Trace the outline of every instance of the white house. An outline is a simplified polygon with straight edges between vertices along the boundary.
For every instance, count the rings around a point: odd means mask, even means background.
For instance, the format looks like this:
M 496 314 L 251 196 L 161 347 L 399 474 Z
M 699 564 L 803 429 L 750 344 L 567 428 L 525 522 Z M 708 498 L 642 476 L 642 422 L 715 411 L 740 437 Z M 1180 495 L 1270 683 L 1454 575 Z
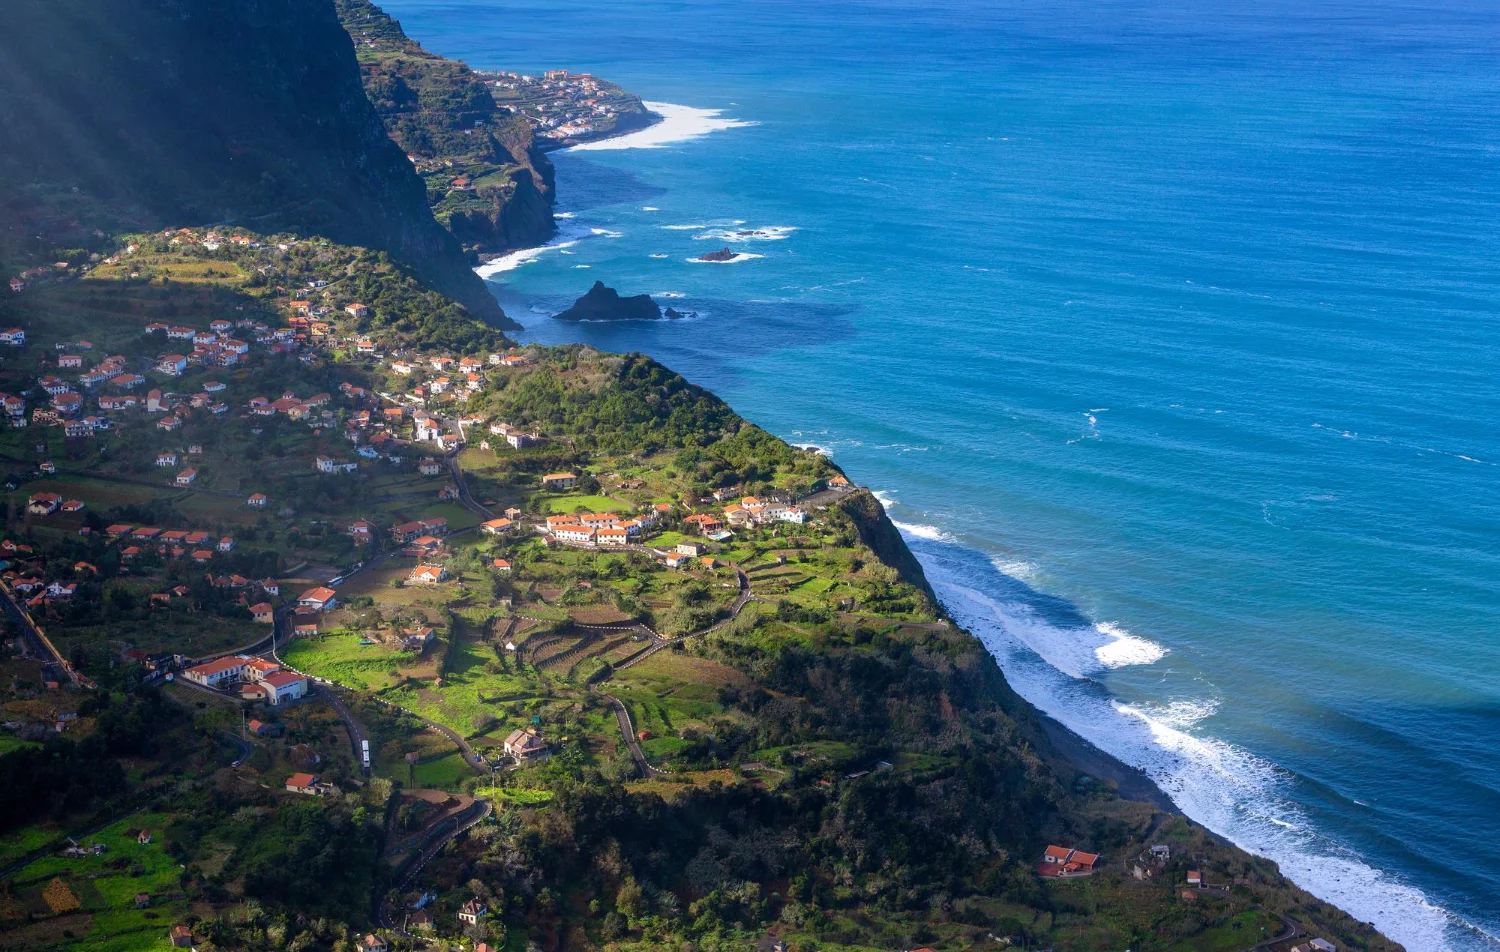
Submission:
M 218 687 L 222 682 L 239 680 L 243 676 L 247 659 L 236 657 L 226 657 L 189 668 L 182 675 L 190 680 L 208 687 Z
M 315 462 L 316 469 L 320 472 L 327 474 L 345 474 L 357 471 L 359 463 L 352 461 L 340 461 L 326 456 L 317 456 Z
M 258 680 L 267 690 L 267 703 L 274 705 L 304 697 L 307 692 L 307 681 L 302 675 L 287 671 L 277 671 Z
M 585 544 L 592 544 L 596 539 L 596 530 L 576 524 L 567 524 L 554 527 L 551 532 L 558 541 Z
M 487 906 L 475 897 L 463 904 L 457 914 L 457 918 L 463 923 L 472 925 L 487 917 L 489 913 Z
M 336 594 L 332 589 L 325 587 L 317 587 L 304 592 L 299 598 L 297 604 L 302 607 L 312 608 L 319 611 L 330 610 L 337 606 Z

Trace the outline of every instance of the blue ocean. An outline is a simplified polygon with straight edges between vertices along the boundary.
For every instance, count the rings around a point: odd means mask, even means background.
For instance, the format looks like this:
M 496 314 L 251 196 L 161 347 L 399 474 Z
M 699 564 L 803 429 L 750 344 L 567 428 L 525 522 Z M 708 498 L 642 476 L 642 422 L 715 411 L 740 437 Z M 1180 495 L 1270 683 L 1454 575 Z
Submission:
M 562 231 L 554 244 L 483 269 L 528 340 L 645 351 L 718 392 L 747 417 L 791 441 L 819 447 L 885 500 L 951 613 L 986 643 L 1022 695 L 1096 744 L 1150 774 L 1191 817 L 1280 864 L 1301 885 L 1416 950 L 1500 948 L 1500 208 L 1500 7 L 1463 1 L 897 0 L 726 3 L 703 0 L 392 0 L 384 5 L 429 48 L 489 69 L 593 71 L 659 104 L 668 121 L 642 135 L 555 155 Z M 565 325 L 549 319 L 597 280 L 692 314 L 672 323 Z M 725 246 L 740 254 L 729 264 L 691 260 Z

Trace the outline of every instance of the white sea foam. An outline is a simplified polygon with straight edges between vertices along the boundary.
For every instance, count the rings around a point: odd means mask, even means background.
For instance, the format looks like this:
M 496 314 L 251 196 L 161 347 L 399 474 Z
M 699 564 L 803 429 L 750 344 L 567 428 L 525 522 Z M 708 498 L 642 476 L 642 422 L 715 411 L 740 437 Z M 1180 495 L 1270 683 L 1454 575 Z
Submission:
M 566 222 L 552 240 L 545 245 L 519 250 L 496 258 L 479 266 L 475 270 L 480 277 L 488 279 L 496 275 L 511 271 L 537 260 L 549 253 L 568 255 L 575 253 L 568 250 L 574 247 L 581 241 L 596 237 L 615 235 L 606 230 L 588 227 L 572 222 Z
M 755 228 L 732 228 L 712 229 L 694 236 L 692 240 L 709 240 L 735 242 L 784 240 L 799 229 L 795 226 L 767 226 Z
M 739 252 L 730 258 L 722 260 L 704 260 L 700 257 L 694 257 L 685 259 L 688 263 L 711 264 L 731 264 L 756 259 L 763 258 L 763 255 L 743 252 Z
M 648 212 L 656 212 L 660 210 L 658 207 L 652 206 L 641 206 L 641 211 Z
M 670 299 L 678 299 L 685 298 L 686 294 L 682 292 L 668 291 L 663 291 L 661 292 L 657 292 L 652 296 Z
M 656 226 L 663 230 L 680 231 L 697 230 L 711 226 L 705 223 L 690 223 L 688 224 L 677 224 Z
M 653 253 L 648 256 L 654 259 L 667 259 L 670 255 L 663 253 Z
M 1094 649 L 1095 658 L 1106 668 L 1114 668 L 1155 663 L 1166 655 L 1169 650 L 1158 644 L 1131 634 L 1113 623 L 1102 622 L 1093 626 L 1096 631 L 1113 640 Z
M 927 525 L 902 522 L 892 519 L 892 523 L 905 535 L 934 541 L 955 542 L 955 537 L 937 527 Z
M 597 227 L 589 229 L 593 235 L 609 238 L 619 238 L 623 236 L 622 232 L 616 231 L 609 229 Z
M 590 269 L 592 265 L 584 264 L 579 264 L 574 266 L 575 269 Z
M 577 243 L 577 238 L 560 236 L 546 245 L 517 251 L 492 260 L 474 269 L 483 278 L 489 278 L 499 274 L 513 270 L 537 260 L 544 254 L 571 247 Z
M 606 151 L 630 149 L 652 149 L 700 138 L 715 132 L 758 125 L 754 122 L 724 117 L 721 110 L 658 102 L 644 102 L 645 107 L 660 117 L 660 121 L 644 129 L 620 136 L 588 142 L 573 147 L 566 151 Z
M 1028 604 L 993 598 L 976 587 L 985 583 L 975 569 L 923 549 L 925 534 L 907 533 L 942 601 L 955 620 L 979 637 L 1003 668 L 1010 683 L 1029 702 L 1116 758 L 1142 769 L 1189 816 L 1246 849 L 1277 861 L 1286 875 L 1322 899 L 1378 926 L 1385 934 L 1414 950 L 1448 950 L 1449 914 L 1429 903 L 1421 892 L 1372 867 L 1314 830 L 1314 825 L 1287 796 L 1288 775 L 1269 762 L 1233 745 L 1190 732 L 1217 709 L 1218 698 L 1180 699 L 1162 705 L 1126 704 L 1114 699 L 1089 674 L 1102 675 L 1122 643 L 1143 662 L 1161 648 L 1113 626 L 1062 627 L 1048 621 Z
M 996 558 L 991 560 L 991 563 L 997 571 L 1004 575 L 1029 584 L 1033 583 L 1038 577 L 1038 566 L 1034 563 L 1025 560 Z
M 818 444 L 810 442 L 794 442 L 791 445 L 804 450 L 809 450 L 826 457 L 830 456 L 829 451 L 825 448 Z

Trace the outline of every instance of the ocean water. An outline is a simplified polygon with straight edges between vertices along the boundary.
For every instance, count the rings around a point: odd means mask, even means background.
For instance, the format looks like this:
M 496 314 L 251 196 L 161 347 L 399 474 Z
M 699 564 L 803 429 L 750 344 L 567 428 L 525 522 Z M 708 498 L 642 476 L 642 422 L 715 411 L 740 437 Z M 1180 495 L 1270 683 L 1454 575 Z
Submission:
M 563 231 L 554 245 L 484 269 L 528 339 L 643 350 L 716 390 L 745 415 L 791 441 L 820 446 L 888 503 L 951 613 L 985 641 L 1022 695 L 1102 747 L 1149 772 L 1192 817 L 1281 865 L 1297 882 L 1416 950 L 1496 948 L 1500 925 L 1500 315 L 1500 10 L 1494 3 L 1147 0 L 708 2 L 704 0 L 392 0 L 385 6 L 429 47 L 483 67 L 593 71 L 658 102 L 670 121 L 634 139 L 556 155 Z M 566 326 L 548 319 L 597 279 L 694 314 L 672 323 Z M 727 244 L 743 257 L 725 265 L 690 260 Z

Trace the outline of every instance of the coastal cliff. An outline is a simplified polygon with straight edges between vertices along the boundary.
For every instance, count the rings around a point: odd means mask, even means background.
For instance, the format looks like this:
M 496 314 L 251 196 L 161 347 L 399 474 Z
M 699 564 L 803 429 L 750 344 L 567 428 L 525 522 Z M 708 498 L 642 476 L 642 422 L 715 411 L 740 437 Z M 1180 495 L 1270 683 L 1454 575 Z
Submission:
M 354 41 L 365 91 L 388 131 L 426 182 L 427 199 L 435 217 L 471 252 L 489 256 L 544 243 L 556 232 L 553 216 L 554 167 L 536 143 L 530 123 L 522 116 L 499 108 L 486 85 L 466 64 L 429 53 L 406 35 L 398 22 L 368 0 L 335 0 L 340 20 Z
M 364 94 L 352 45 L 327 0 L 227 0 L 208 11 L 178 0 L 20 0 L 8 5 L 0 52 L 0 118 L 11 146 L 3 151 L 4 251 L 22 260 L 32 248 L 67 237 L 85 241 L 119 229 L 231 221 L 263 231 L 290 230 L 383 251 L 475 314 L 500 327 L 514 327 L 476 275 L 459 242 L 437 223 L 427 205 L 424 187 Z
M 366 101 L 347 34 L 317 0 L 236 0 L 206 18 L 182 2 L 28 1 L 23 7 L 35 53 L 0 37 L 1 116 L 25 136 L 0 143 L 10 207 L 29 210 L 14 248 L 81 264 L 88 256 L 33 236 L 65 234 L 110 245 L 85 278 L 11 295 L 8 314 L 32 336 L 0 367 L 0 391 L 23 393 L 77 340 L 155 360 L 141 325 L 208 330 L 232 307 L 271 328 L 296 324 L 314 302 L 292 298 L 314 288 L 332 334 L 309 334 L 300 354 L 255 348 L 244 368 L 225 375 L 225 414 L 180 400 L 175 432 L 140 410 L 98 408 L 119 430 L 70 442 L 58 491 L 82 493 L 98 526 L 206 522 L 199 502 L 223 502 L 237 515 L 270 499 L 288 508 L 236 530 L 242 545 L 209 558 L 252 579 L 365 561 L 351 532 L 450 525 L 436 583 L 419 591 L 407 574 L 424 567 L 374 559 L 329 582 L 321 637 L 295 639 L 285 654 L 294 669 L 345 687 L 282 713 L 298 743 L 236 737 L 232 765 L 213 733 L 227 722 L 141 684 L 121 642 L 202 656 L 208 646 L 155 621 L 157 597 L 180 585 L 223 616 L 194 608 L 195 627 L 247 644 L 248 608 L 190 569 L 149 556 L 122 571 L 117 544 L 102 530 L 27 535 L 48 573 L 73 571 L 81 596 L 68 605 L 48 606 L 50 633 L 69 637 L 77 667 L 104 686 L 75 706 L 88 723 L 36 734 L 50 747 L 0 752 L 0 833 L 38 827 L 45 798 L 69 831 L 149 802 L 161 885 L 134 927 L 159 943 L 164 921 L 208 922 L 216 948 L 340 950 L 388 922 L 412 835 L 433 832 L 420 895 L 436 891 L 443 941 L 479 942 L 450 914 L 461 902 L 489 903 L 483 940 L 545 949 L 754 947 L 767 934 L 800 948 L 988 948 L 995 934 L 1030 947 L 1236 948 L 1293 923 L 1363 949 L 1395 947 L 1289 884 L 1270 863 L 1218 842 L 1180 816 L 1119 798 L 1113 766 L 1068 764 L 993 656 L 942 612 L 919 564 L 873 495 L 853 491 L 816 509 L 817 489 L 839 474 L 831 462 L 742 420 L 722 399 L 642 354 L 604 354 L 586 346 L 507 350 L 478 307 L 449 309 L 407 272 L 309 236 L 349 232 L 426 264 L 429 285 L 466 296 L 477 279 L 428 209 L 434 181 L 465 199 L 440 143 L 491 137 L 510 159 L 505 178 L 546 199 L 552 178 L 521 130 L 492 115 L 483 137 L 461 107 L 382 120 Z M 536 527 L 578 506 L 645 514 L 698 557 L 669 566 L 633 549 L 581 550 L 486 517 L 513 507 Z M 464 413 L 517 444 L 465 446 L 439 466 L 408 466 L 393 493 L 387 465 L 319 469 L 396 433 L 413 462 L 424 452 L 412 406 L 445 424 Z M 122 235 L 119 222 L 257 208 L 260 220 L 300 223 L 297 235 L 233 229 L 240 242 L 214 240 L 206 229 Z M 53 873 L 15 887 L 40 910 L 42 889 L 76 910 L 80 942 L 109 938 L 102 890 L 52 890 Z M 474 763 L 470 744 L 490 749 L 529 730 L 554 756 L 506 771 L 505 789 Z M 502 820 L 444 842 L 447 821 L 429 809 L 489 785 Z M 802 502 L 806 521 L 753 520 L 712 541 L 721 500 Z M 314 394 L 329 421 L 309 433 L 292 412 L 313 413 L 288 396 L 284 417 L 251 415 L 257 392 Z M 30 446 L 59 430 L 14 426 L 6 474 L 41 479 Z M 286 787 L 290 755 L 318 758 L 322 786 L 338 796 L 302 797 Z M 1037 862 L 1064 843 L 1101 861 L 1094 874 L 1062 878 Z M 432 136 L 428 194 L 387 134 Z M 461 405 L 428 388 L 464 356 L 478 385 Z M 203 473 L 145 483 L 162 457 L 197 445 Z M 432 665 L 407 656 L 405 627 L 420 597 Z M 118 15 L 120 47 L 75 42 L 73 17 L 92 16 L 88 37 Z M 218 371 L 150 371 L 163 390 L 204 384 Z M 421 97 L 405 76 L 377 72 L 392 103 Z M 140 501 L 114 504 L 95 485 L 126 482 Z M 119 112 L 84 103 L 75 69 Z M 40 672 L 0 684 L 1 700 L 41 682 Z M 99 882 L 109 869 L 79 865 L 70 882 Z M 348 750 L 366 732 L 377 771 Z M 1183 892 L 1189 869 L 1223 887 Z M 8 502 L 18 509 L 47 484 L 35 481 Z M 147 883 L 110 883 L 109 896 L 129 896 Z M 112 704 L 142 737 L 111 725 Z M 1146 858 L 1151 845 L 1170 843 L 1171 859 Z

